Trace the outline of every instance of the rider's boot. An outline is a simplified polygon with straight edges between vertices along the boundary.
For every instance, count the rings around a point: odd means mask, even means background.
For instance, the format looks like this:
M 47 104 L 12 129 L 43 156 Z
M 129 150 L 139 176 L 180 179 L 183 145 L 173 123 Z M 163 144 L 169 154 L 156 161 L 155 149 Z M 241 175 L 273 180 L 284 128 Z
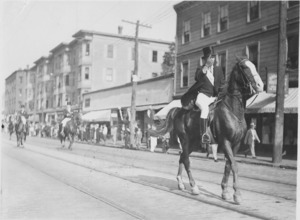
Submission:
M 207 119 L 201 118 L 200 119 L 200 135 L 202 144 L 209 144 L 211 142 L 210 137 L 207 133 Z

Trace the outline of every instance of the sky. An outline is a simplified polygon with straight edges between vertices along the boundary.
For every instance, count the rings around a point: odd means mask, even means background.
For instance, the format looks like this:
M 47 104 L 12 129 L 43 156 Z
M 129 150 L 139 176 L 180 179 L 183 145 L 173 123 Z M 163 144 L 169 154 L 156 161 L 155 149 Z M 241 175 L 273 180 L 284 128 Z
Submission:
M 34 62 L 42 56 L 49 56 L 49 51 L 62 42 L 71 42 L 73 34 L 82 29 L 117 34 L 119 24 L 123 27 L 123 35 L 135 35 L 135 26 L 127 23 L 121 21 L 126 20 L 134 22 L 140 19 L 140 23 L 149 25 L 153 28 L 140 28 L 139 36 L 144 37 L 169 41 L 175 41 L 176 19 L 176 14 L 172 6 L 181 1 L 168 1 L 163 0 L 159 1 L 104 1 L 100 0 L 96 1 L 71 1 L 67 0 L 53 1 L 36 0 L 36 1 L 25 0 L 11 1 L 6 0 L 0 2 L 1 42 L 1 73 L 0 71 L 1 95 L 4 90 L 5 80 L 9 75 L 20 68 L 24 69 L 28 65 L 32 68 Z

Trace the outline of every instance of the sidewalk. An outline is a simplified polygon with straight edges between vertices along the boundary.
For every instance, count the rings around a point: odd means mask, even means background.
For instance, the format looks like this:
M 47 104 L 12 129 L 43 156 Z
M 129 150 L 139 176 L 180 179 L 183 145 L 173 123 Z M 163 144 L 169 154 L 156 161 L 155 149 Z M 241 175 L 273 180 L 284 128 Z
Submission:
M 237 154 L 236 159 L 237 162 L 247 164 L 259 165 L 263 166 L 276 167 L 284 169 L 292 169 L 296 170 L 297 168 L 297 160 L 289 159 L 284 159 L 284 156 L 281 163 L 277 165 L 272 163 L 272 157 L 263 156 L 259 156 L 258 155 L 256 159 L 252 159 L 249 155 L 246 159 L 243 154 Z M 110 147 L 125 148 L 124 143 L 120 142 L 122 141 L 117 141 L 116 145 L 113 144 L 111 140 L 108 140 L 105 145 L 102 141 L 100 144 L 92 144 L 94 145 Z M 190 157 L 198 157 L 207 159 L 206 155 L 208 155 L 205 153 L 197 152 L 193 152 Z M 172 148 L 168 149 L 167 154 L 170 154 L 179 155 L 179 149 L 175 149 Z M 139 149 L 130 149 L 133 150 L 138 150 L 147 151 L 151 152 L 149 148 L 148 150 L 144 142 L 140 147 Z M 224 161 L 224 154 L 222 153 L 218 153 L 218 160 L 220 161 Z M 163 153 L 163 152 L 162 148 L 155 148 L 154 151 L 156 153 Z M 208 158 L 213 159 L 211 154 L 210 154 Z M 84 142 L 82 142 L 88 144 L 90 143 Z

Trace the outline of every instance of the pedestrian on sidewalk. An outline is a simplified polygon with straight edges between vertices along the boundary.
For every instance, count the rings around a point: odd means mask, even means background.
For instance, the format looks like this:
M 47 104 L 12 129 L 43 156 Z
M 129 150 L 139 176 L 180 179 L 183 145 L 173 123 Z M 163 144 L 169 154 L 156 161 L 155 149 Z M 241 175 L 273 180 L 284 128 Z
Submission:
M 244 152 L 246 158 L 249 151 L 250 151 L 252 155 L 252 158 L 256 159 L 255 150 L 255 141 L 259 141 L 257 142 L 260 143 L 260 140 L 255 129 L 255 125 L 254 122 L 251 122 L 250 127 L 247 132 L 244 140 L 244 144 L 249 148 Z
M 113 145 L 116 145 L 117 139 L 117 125 L 113 125 L 111 129 L 111 133 L 113 140 Z
M 141 128 L 137 128 L 136 137 L 136 147 L 139 149 L 141 145 L 142 135 L 142 133 Z

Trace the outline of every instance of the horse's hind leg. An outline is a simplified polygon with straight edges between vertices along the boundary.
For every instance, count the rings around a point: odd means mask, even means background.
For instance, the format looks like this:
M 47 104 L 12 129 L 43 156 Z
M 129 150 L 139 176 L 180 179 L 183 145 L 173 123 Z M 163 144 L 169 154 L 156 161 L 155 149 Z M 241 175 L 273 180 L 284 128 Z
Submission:
M 69 133 L 69 137 L 68 135 L 70 143 L 68 149 L 71 150 L 72 150 L 72 145 L 74 141 L 74 137 L 72 137 Z

